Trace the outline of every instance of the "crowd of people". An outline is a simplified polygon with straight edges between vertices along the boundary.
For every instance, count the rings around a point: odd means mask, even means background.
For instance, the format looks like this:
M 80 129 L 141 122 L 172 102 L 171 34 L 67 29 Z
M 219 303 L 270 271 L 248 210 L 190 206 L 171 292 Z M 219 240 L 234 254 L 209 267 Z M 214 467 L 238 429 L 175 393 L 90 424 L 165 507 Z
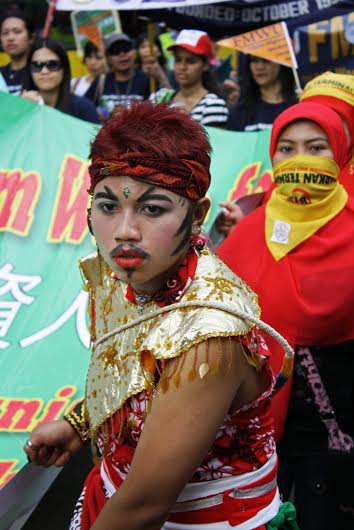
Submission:
M 63 419 L 38 426 L 24 446 L 30 460 L 41 465 L 65 465 L 89 438 L 102 457 L 87 478 L 70 524 L 70 530 L 214 530 L 239 529 L 246 530 L 348 530 L 354 526 L 354 327 L 352 319 L 354 254 L 351 248 L 354 228 L 354 77 L 327 72 L 307 83 L 301 95 L 296 93 L 292 70 L 258 57 L 246 56 L 241 80 L 219 78 L 214 44 L 207 32 L 183 29 L 169 48 L 173 66 L 170 71 L 159 38 L 153 44 L 144 33 L 136 41 L 124 33 L 114 33 L 104 40 L 102 49 L 87 41 L 83 58 L 89 74 L 71 80 L 68 55 L 59 43 L 36 37 L 29 21 L 15 10 L 1 19 L 0 40 L 11 61 L 1 70 L 4 91 L 102 126 L 91 146 L 89 227 L 97 243 L 97 254 L 83 259 L 80 265 L 90 302 L 92 356 L 84 401 Z M 203 125 L 250 133 L 271 128 L 270 152 L 274 178 L 270 189 L 258 195 L 252 212 L 246 215 L 238 205 L 226 201 L 214 227 L 224 241 L 213 254 L 201 227 L 209 209 L 210 147 Z M 286 339 L 295 352 L 294 361 L 275 332 L 263 334 L 263 320 Z
M 10 58 L 9 64 L 1 68 L 3 90 L 41 104 L 45 104 L 76 117 L 96 123 L 104 123 L 111 115 L 135 101 L 151 100 L 155 102 L 167 102 L 171 105 L 183 108 L 204 126 L 220 127 L 238 131 L 259 130 L 269 127 L 280 112 L 296 101 L 293 77 L 290 69 L 268 61 L 254 57 L 247 58 L 241 83 L 237 82 L 231 70 L 226 80 L 218 71 L 215 44 L 206 32 L 195 30 L 182 30 L 169 50 L 173 55 L 173 69 L 167 68 L 166 56 L 157 35 L 151 44 L 146 33 L 140 34 L 136 40 L 124 33 L 114 33 L 104 40 L 100 49 L 88 40 L 84 47 L 83 62 L 89 72 L 81 77 L 71 79 L 69 60 L 66 52 L 59 42 L 36 37 L 33 26 L 21 11 L 13 10 L 3 16 L 0 23 L 0 34 L 1 46 Z M 50 59 L 37 60 L 37 56 Z

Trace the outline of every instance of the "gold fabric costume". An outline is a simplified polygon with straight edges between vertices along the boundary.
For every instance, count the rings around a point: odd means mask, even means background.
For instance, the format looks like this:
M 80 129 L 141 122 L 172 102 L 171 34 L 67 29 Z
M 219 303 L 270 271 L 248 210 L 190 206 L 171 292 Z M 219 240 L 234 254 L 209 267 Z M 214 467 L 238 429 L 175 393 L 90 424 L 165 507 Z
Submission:
M 89 367 L 86 384 L 86 414 L 91 436 L 95 436 L 99 427 L 119 409 L 129 397 L 152 388 L 151 374 L 143 367 L 142 358 L 145 354 L 152 355 L 156 360 L 170 359 L 178 356 L 200 342 L 212 337 L 226 337 L 244 335 L 252 328 L 253 324 L 244 321 L 227 312 L 211 308 L 189 307 L 176 309 L 145 321 L 107 339 L 94 349 Z M 109 268 L 97 254 L 92 254 L 81 261 L 80 265 L 90 293 L 92 324 L 91 328 L 92 340 L 96 340 L 106 333 L 137 318 L 137 306 L 125 299 L 127 284 L 114 278 Z M 182 301 L 205 301 L 225 303 L 259 318 L 260 314 L 257 297 L 245 283 L 231 272 L 221 260 L 207 250 L 200 253 L 195 277 L 183 296 Z M 153 301 L 144 306 L 144 313 L 153 312 L 157 307 Z

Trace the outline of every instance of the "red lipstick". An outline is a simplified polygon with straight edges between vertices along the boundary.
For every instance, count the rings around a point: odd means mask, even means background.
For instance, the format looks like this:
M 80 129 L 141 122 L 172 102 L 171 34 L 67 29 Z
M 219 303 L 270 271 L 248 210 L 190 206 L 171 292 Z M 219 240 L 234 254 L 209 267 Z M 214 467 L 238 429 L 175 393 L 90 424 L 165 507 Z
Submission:
M 144 261 L 145 257 L 140 253 L 136 251 L 132 250 L 119 250 L 115 255 L 113 259 L 117 265 L 121 268 L 126 269 L 130 269 L 139 267 Z

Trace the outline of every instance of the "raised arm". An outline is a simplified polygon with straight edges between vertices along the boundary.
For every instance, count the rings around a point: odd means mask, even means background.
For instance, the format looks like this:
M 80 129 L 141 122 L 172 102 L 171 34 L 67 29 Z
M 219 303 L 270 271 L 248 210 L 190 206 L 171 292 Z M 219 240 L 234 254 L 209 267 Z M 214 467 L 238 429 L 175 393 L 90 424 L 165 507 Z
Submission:
M 207 454 L 228 411 L 249 370 L 242 348 L 238 341 L 227 338 L 213 338 L 196 346 L 180 357 L 168 362 L 155 396 L 136 450 L 130 470 L 122 486 L 106 504 L 91 530 L 160 530 L 177 498 L 184 487 Z M 197 374 L 191 382 L 191 374 Z M 179 382 L 177 387 L 173 381 Z

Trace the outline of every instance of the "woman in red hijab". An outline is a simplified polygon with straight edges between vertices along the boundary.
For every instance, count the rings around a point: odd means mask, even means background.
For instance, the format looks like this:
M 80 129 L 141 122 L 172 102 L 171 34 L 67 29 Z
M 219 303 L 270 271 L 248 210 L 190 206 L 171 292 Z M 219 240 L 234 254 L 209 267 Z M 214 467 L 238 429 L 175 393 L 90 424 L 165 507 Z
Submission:
M 300 529 L 305 530 L 349 529 L 354 525 L 353 459 L 354 435 L 353 395 L 354 383 L 354 324 L 352 315 L 354 295 L 354 201 L 338 181 L 339 170 L 347 163 L 349 155 L 348 143 L 343 125 L 337 113 L 320 104 L 307 102 L 296 105 L 283 112 L 273 124 L 270 149 L 275 187 L 268 202 L 240 221 L 232 233 L 219 248 L 219 256 L 258 293 L 264 321 L 275 327 L 296 347 L 297 357 L 287 421 L 280 443 L 280 481 L 285 498 L 295 481 L 295 499 Z M 279 437 L 283 429 L 291 390 L 289 382 L 273 399 L 273 412 Z M 271 343 L 273 371 L 279 364 L 279 348 Z
M 325 72 L 307 83 L 301 96 L 301 102 L 315 102 L 326 106 L 333 110 L 339 115 L 343 122 L 348 140 L 351 144 L 350 149 L 350 154 L 345 165 L 341 169 L 338 180 L 345 188 L 349 195 L 354 196 L 354 76 L 329 72 Z M 235 226 L 245 214 L 237 203 L 226 201 L 219 204 L 224 208 L 223 213 L 219 215 L 216 221 L 216 231 L 226 237 L 230 234 Z M 254 197 L 255 207 L 267 201 L 273 189 L 273 186 L 263 194 L 258 193 L 258 200 Z

